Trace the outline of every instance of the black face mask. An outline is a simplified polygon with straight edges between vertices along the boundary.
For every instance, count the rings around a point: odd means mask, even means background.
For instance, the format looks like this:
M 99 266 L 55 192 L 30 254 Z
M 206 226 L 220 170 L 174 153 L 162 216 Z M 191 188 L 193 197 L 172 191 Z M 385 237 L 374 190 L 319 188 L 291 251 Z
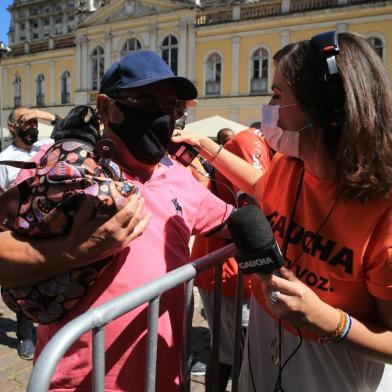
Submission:
M 117 100 L 116 104 L 123 114 L 124 119 L 122 123 L 118 124 L 109 122 L 110 127 L 121 139 L 126 145 L 128 149 L 138 161 L 148 164 L 155 164 L 159 162 L 166 153 L 169 144 L 174 130 L 174 124 L 169 114 L 162 113 L 158 114 L 151 114 L 137 110 Z
M 16 132 L 16 134 L 23 142 L 24 143 L 29 146 L 33 145 L 38 139 L 38 128 L 34 127 L 31 127 L 24 130 L 18 128 Z

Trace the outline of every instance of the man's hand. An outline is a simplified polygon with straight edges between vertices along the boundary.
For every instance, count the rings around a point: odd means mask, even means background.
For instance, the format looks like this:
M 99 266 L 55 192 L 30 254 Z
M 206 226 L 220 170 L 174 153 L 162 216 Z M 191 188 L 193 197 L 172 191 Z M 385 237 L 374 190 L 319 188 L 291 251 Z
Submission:
M 123 249 L 133 240 L 141 235 L 148 225 L 151 219 L 151 212 L 143 215 L 144 199 L 134 194 L 127 205 L 108 220 L 92 219 L 94 208 L 93 204 L 86 199 L 82 199 L 75 215 L 71 231 L 67 237 L 66 241 L 68 245 L 64 255 L 71 263 L 76 262 L 76 265 L 85 264 L 101 259 L 118 252 Z
M 44 280 L 81 266 L 86 265 L 116 253 L 123 249 L 133 240 L 143 233 L 152 218 L 150 213 L 143 215 L 144 200 L 134 195 L 126 206 L 109 219 L 105 220 L 93 218 L 94 210 L 94 203 L 86 199 L 82 199 L 78 207 L 70 233 L 65 236 L 57 236 L 49 238 L 37 238 L 27 237 L 10 231 L 0 232 L 0 284 L 9 287 L 21 287 Z

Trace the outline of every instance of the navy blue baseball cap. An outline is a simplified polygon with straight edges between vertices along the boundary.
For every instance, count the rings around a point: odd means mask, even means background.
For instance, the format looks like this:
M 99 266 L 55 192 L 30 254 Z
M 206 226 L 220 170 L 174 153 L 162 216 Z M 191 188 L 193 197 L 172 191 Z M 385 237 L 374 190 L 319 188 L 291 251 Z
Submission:
M 133 51 L 122 57 L 119 62 L 113 64 L 105 73 L 101 83 L 100 92 L 109 95 L 115 95 L 118 90 L 135 88 L 148 85 L 162 81 L 167 80 L 171 81 L 175 87 L 177 95 L 177 99 L 182 100 L 190 100 L 196 98 L 197 94 L 197 89 L 191 81 L 184 77 L 176 76 L 164 60 L 154 52 L 149 50 L 141 50 L 137 51 Z

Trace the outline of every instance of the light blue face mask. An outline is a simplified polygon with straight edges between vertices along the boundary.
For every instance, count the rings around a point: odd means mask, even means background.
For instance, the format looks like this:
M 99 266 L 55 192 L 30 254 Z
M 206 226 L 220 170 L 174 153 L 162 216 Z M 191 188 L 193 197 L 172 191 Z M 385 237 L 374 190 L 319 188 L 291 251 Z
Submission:
M 283 130 L 277 126 L 279 118 L 279 110 L 283 108 L 297 105 L 295 102 L 294 104 L 284 105 L 275 105 L 263 104 L 262 109 L 261 129 L 270 147 L 276 151 L 292 157 L 299 158 L 299 145 L 300 131 L 311 127 L 312 126 L 310 122 L 306 125 L 298 130 L 292 131 Z

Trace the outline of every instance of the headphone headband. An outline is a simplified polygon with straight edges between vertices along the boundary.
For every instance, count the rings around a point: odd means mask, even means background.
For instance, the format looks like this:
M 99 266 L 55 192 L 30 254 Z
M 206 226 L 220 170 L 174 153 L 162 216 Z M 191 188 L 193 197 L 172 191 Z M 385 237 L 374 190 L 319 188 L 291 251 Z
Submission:
M 339 54 L 338 33 L 335 31 L 330 31 L 313 36 L 310 41 L 313 48 L 318 56 L 322 66 L 324 83 L 326 88 L 324 100 L 325 100 L 324 112 L 329 119 L 328 122 L 328 126 L 337 128 L 341 126 L 344 113 L 344 90 L 337 65 L 335 56 Z
M 316 50 L 323 61 L 325 61 L 324 65 L 325 71 L 325 77 L 326 81 L 330 81 L 332 79 L 337 79 L 339 75 L 335 55 L 339 54 L 338 35 L 337 31 L 330 31 L 316 35 L 311 38 L 311 43 Z

